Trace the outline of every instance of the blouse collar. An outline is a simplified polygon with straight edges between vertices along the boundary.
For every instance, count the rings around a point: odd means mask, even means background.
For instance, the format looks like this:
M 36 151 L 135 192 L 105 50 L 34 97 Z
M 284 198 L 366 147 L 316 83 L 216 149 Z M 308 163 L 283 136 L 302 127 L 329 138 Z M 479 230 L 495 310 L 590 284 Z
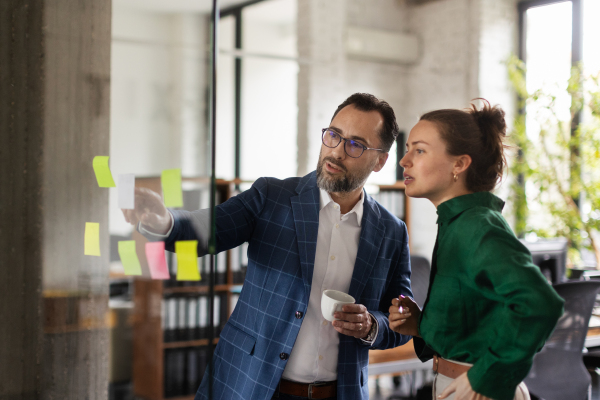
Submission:
M 476 207 L 483 207 L 491 209 L 493 211 L 501 212 L 504 206 L 505 202 L 490 192 L 484 191 L 460 196 L 451 199 L 444 202 L 437 207 L 438 218 L 436 223 L 447 221 L 457 216 L 468 209 Z

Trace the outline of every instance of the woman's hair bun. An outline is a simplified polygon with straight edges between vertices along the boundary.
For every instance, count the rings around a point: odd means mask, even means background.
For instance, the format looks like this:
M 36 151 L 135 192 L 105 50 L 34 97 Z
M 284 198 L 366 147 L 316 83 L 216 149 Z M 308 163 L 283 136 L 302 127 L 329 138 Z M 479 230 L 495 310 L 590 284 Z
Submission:
M 492 107 L 487 99 L 479 98 L 473 100 L 481 100 L 484 106 L 479 109 L 472 103 L 469 111 L 475 120 L 481 132 L 483 141 L 487 144 L 491 138 L 492 143 L 502 147 L 502 141 L 506 136 L 506 129 L 505 112 L 497 105 Z

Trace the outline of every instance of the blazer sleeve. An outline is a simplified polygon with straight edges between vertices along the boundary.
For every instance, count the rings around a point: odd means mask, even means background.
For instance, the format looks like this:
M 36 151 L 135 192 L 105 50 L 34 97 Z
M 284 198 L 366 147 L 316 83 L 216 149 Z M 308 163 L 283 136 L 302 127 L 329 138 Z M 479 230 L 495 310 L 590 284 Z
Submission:
M 410 266 L 410 259 L 408 243 L 408 233 L 405 225 L 403 224 L 398 228 L 402 230 L 400 235 L 401 239 L 399 243 L 397 255 L 390 279 L 390 282 L 382 296 L 380 301 L 378 310 L 368 310 L 376 318 L 378 325 L 378 333 L 371 347 L 374 349 L 384 350 L 402 345 L 408 342 L 413 337 L 408 335 L 404 335 L 394 332 L 389 326 L 389 309 L 392 299 L 397 298 L 402 294 L 403 295 L 412 297 L 412 292 L 410 286 L 410 277 L 411 273 Z
M 481 295 L 503 304 L 497 316 L 497 335 L 483 354 L 468 372 L 468 378 L 474 390 L 483 395 L 495 398 L 513 398 L 515 388 L 526 376 L 531 367 L 534 354 L 539 351 L 552 332 L 563 311 L 563 301 L 545 279 L 538 268 L 532 263 L 530 253 L 514 235 L 502 226 L 492 226 L 481 229 L 473 235 L 472 250 L 468 263 L 469 281 L 477 285 L 476 289 Z
M 258 219 L 267 201 L 268 187 L 268 180 L 260 177 L 249 189 L 229 199 L 223 203 L 215 207 L 216 237 L 216 253 L 236 247 L 250 240 Z M 174 251 L 174 245 L 176 241 L 189 240 L 198 240 L 198 255 L 202 256 L 208 253 L 208 244 L 210 233 L 210 210 L 203 209 L 191 212 L 182 210 L 170 210 L 174 219 L 173 229 L 165 241 L 165 248 L 170 251 Z

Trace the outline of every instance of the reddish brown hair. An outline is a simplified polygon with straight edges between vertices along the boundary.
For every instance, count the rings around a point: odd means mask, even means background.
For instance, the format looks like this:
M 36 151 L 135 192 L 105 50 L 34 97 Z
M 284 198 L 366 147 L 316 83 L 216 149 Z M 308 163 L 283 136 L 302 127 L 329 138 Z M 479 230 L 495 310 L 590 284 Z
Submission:
M 446 144 L 446 149 L 449 154 L 454 156 L 467 155 L 471 156 L 472 162 L 466 172 L 466 183 L 467 189 L 473 192 L 489 191 L 493 190 L 498 182 L 502 179 L 503 171 L 506 165 L 506 160 L 504 155 L 506 131 L 505 112 L 498 106 L 492 107 L 486 99 L 473 99 L 484 101 L 484 106 L 479 109 L 473 104 L 466 111 L 454 109 L 445 109 L 432 111 L 423 115 L 420 119 L 434 123 L 437 127 L 442 138 Z

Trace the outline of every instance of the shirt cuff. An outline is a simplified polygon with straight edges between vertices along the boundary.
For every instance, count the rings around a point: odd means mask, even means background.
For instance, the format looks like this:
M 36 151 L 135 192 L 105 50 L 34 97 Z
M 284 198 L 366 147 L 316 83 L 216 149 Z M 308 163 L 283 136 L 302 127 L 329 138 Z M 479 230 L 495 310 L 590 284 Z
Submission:
M 163 235 L 164 234 L 160 234 L 152 232 L 144 228 L 144 227 L 140 221 L 138 224 L 138 231 L 144 235 L 145 236 L 150 236 L 156 238 L 165 239 L 170 236 L 174 226 L 174 219 L 172 213 L 168 210 L 167 210 L 169 214 L 171 222 L 170 227 L 167 233 Z
M 374 332 L 373 339 L 369 341 L 366 340 L 361 338 L 362 343 L 367 345 L 372 346 L 376 339 L 377 339 L 379 326 L 378 323 L 377 319 L 375 318 L 373 314 L 369 313 L 370 316 L 373 324 L 375 328 Z

